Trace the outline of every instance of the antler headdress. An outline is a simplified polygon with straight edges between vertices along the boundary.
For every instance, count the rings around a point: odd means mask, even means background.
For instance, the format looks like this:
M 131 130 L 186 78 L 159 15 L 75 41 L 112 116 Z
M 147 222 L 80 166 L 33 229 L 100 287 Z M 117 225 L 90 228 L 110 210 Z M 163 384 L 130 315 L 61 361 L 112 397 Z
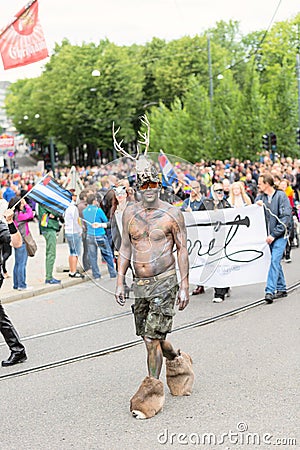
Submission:
M 152 166 L 150 161 L 147 158 L 147 154 L 150 142 L 150 124 L 148 119 L 145 114 L 141 119 L 142 124 L 146 126 L 147 130 L 143 133 L 139 131 L 139 135 L 143 140 L 138 140 L 138 144 L 146 145 L 145 146 L 144 154 L 140 152 L 139 145 L 137 147 L 137 152 L 135 157 L 128 153 L 122 146 L 123 140 L 119 142 L 116 140 L 116 136 L 120 129 L 120 126 L 115 132 L 114 121 L 113 124 L 112 131 L 114 147 L 116 151 L 120 153 L 124 156 L 136 161 L 137 184 L 142 184 L 146 181 L 160 181 L 156 169 Z

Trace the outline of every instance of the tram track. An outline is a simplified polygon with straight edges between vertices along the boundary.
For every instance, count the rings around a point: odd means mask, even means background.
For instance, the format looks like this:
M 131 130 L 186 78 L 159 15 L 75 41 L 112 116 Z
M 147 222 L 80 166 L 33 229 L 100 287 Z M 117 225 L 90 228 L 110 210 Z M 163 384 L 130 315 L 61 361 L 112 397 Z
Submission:
M 68 358 L 21 370 L 6 374 L 0 376 L 0 381 L 27 375 L 59 367 L 81 361 L 106 355 L 112 353 L 118 352 L 144 343 L 141 338 L 137 338 L 137 339 L 95 351 L 86 353 Z M 176 327 L 172 331 L 172 333 L 207 325 L 226 318 L 239 314 L 248 310 L 264 304 L 266 300 L 263 298 L 242 306 L 214 316 L 189 323 Z M 127 311 L 115 315 L 102 318 L 76 325 L 34 335 L 22 338 L 22 341 L 39 338 L 77 329 L 103 322 L 123 317 L 132 314 L 131 311 Z M 300 287 L 300 280 L 286 288 L 289 294 Z

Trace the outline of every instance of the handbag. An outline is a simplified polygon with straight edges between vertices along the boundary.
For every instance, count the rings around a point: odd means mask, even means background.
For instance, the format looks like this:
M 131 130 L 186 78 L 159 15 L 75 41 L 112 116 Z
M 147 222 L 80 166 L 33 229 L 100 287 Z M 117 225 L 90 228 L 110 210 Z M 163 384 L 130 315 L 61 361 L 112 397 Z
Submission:
M 37 249 L 37 245 L 36 242 L 33 237 L 30 231 L 24 238 L 25 243 L 27 252 L 29 257 L 34 257 Z

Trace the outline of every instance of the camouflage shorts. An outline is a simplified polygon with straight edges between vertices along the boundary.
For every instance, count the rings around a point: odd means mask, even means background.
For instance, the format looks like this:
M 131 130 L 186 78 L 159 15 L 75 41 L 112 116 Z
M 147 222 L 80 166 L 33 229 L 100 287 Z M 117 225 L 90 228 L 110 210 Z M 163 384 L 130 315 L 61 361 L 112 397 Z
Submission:
M 143 286 L 138 286 L 135 282 L 133 287 L 135 297 L 134 312 L 136 331 L 137 336 L 146 336 L 155 339 L 165 340 L 167 333 L 171 332 L 172 328 L 173 318 L 175 314 L 174 306 L 178 290 L 177 278 L 175 274 L 169 277 L 156 281 L 150 281 L 150 283 Z

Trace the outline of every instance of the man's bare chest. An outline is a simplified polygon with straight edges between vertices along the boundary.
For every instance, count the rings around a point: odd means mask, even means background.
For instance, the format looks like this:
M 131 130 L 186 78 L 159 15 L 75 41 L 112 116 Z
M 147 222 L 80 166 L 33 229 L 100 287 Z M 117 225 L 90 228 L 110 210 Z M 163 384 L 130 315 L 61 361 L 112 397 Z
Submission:
M 134 218 L 130 221 L 129 226 L 129 234 L 132 240 L 137 240 L 137 241 L 146 239 L 147 240 L 156 241 L 165 240 L 171 232 L 171 225 L 167 214 L 157 213 L 153 214 L 136 214 Z

